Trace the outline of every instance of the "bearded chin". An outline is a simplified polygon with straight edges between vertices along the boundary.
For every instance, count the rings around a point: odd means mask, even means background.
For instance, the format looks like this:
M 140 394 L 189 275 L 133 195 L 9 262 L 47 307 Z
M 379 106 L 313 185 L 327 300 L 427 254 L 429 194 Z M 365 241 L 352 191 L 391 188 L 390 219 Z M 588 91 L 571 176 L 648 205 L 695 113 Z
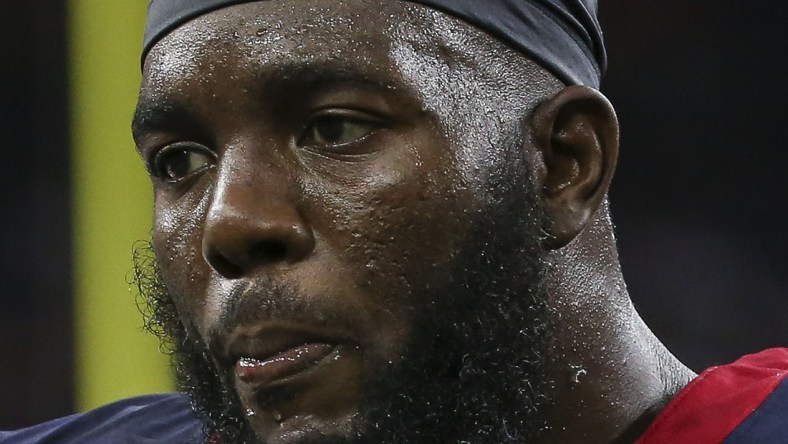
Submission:
M 381 363 L 380 378 L 367 384 L 358 430 L 350 436 L 314 436 L 303 441 L 319 443 L 521 443 L 534 441 L 546 426 L 542 405 L 546 397 L 544 367 L 547 323 L 546 294 L 544 287 L 544 256 L 540 229 L 543 218 L 533 185 L 521 178 L 529 177 L 523 165 L 513 167 L 516 172 L 490 184 L 487 202 L 493 202 L 480 217 L 456 264 L 451 285 L 413 296 L 412 301 L 433 301 L 418 310 L 419 316 L 400 360 L 392 365 Z M 196 335 L 190 335 L 180 321 L 151 255 L 139 249 L 137 256 L 137 280 L 148 326 L 172 350 L 180 387 L 191 396 L 195 410 L 206 420 L 206 432 L 222 442 L 233 443 L 258 442 L 249 426 L 231 381 L 217 373 L 204 344 Z

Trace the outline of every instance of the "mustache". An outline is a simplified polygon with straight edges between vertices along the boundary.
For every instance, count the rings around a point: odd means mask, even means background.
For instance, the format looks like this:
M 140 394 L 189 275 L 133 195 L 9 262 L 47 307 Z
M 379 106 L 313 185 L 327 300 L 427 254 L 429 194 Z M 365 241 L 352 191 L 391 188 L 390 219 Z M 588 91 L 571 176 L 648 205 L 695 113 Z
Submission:
M 343 305 L 325 295 L 309 294 L 293 284 L 275 281 L 269 278 L 261 278 L 256 280 L 236 284 L 223 296 L 225 303 L 216 323 L 209 331 L 208 344 L 219 344 L 236 330 L 243 327 L 271 323 L 278 323 L 307 326 L 314 329 L 337 331 L 355 331 L 363 320 L 359 311 L 347 305 Z

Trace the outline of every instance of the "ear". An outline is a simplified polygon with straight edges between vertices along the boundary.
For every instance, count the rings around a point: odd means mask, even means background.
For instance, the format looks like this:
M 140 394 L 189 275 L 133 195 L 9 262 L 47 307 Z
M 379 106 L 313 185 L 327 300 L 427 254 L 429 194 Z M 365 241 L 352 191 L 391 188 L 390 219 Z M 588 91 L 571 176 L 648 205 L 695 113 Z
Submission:
M 619 146 L 619 128 L 614 109 L 610 103 L 599 91 L 583 86 L 569 86 L 535 109 L 533 121 L 534 141 L 544 160 L 544 167 L 540 175 L 543 200 L 548 217 L 543 229 L 548 236 L 544 245 L 550 249 L 557 249 L 566 245 L 583 230 L 599 206 L 606 194 L 615 169 Z

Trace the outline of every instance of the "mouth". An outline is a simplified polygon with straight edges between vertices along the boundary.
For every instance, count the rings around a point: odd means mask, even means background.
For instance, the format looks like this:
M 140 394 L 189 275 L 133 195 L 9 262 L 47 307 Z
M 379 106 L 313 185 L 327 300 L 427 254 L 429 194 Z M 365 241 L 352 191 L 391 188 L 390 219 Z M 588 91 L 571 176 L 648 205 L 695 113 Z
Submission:
M 233 370 L 238 381 L 255 392 L 269 387 L 278 386 L 305 374 L 314 369 L 330 362 L 339 355 L 339 351 L 354 348 L 351 342 L 346 336 L 312 331 L 288 326 L 265 326 L 251 329 L 239 329 L 232 336 L 225 354 L 225 364 Z
M 240 381 L 257 389 L 263 388 L 302 374 L 319 365 L 337 354 L 337 344 L 322 342 L 310 342 L 286 348 L 267 356 L 241 356 L 235 363 L 235 373 Z

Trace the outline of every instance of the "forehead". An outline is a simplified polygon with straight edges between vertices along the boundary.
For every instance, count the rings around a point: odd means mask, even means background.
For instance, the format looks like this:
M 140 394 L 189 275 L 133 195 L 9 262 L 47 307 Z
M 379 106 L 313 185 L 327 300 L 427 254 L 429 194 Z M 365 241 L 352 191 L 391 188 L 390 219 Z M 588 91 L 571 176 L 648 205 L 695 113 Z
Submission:
M 244 72 L 259 71 L 262 67 L 280 77 L 288 70 L 310 65 L 321 66 L 331 64 L 368 72 L 372 76 L 390 68 L 389 51 L 392 34 L 396 32 L 397 24 L 405 22 L 412 24 L 426 20 L 429 14 L 419 13 L 412 5 L 398 1 L 367 0 L 327 1 L 321 0 L 269 0 L 226 7 L 198 17 L 177 28 L 155 45 L 145 62 L 144 77 L 146 83 L 169 83 L 191 78 L 198 72 L 203 76 L 221 72 L 236 81 Z

